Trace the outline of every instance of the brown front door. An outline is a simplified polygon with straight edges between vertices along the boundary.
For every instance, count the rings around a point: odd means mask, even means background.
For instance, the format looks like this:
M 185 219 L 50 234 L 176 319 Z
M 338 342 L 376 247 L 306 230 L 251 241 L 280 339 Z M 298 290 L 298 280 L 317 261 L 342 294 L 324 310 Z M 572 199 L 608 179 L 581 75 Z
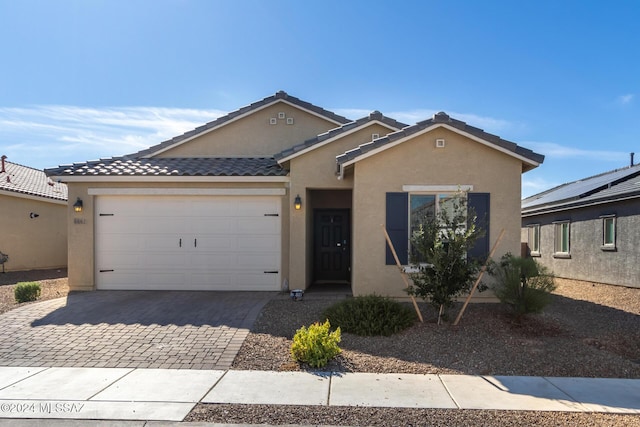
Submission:
M 350 282 L 350 213 L 348 209 L 316 209 L 314 213 L 314 282 Z

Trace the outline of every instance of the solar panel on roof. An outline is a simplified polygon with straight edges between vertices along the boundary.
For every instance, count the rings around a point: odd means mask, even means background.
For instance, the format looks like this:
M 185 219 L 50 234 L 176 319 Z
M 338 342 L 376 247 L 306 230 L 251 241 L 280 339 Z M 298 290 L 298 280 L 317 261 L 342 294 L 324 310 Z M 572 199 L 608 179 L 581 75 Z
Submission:
M 613 171 L 559 186 L 555 188 L 523 200 L 522 209 L 545 205 L 552 203 L 579 198 L 591 192 L 600 188 L 604 188 L 609 184 L 633 174 L 640 172 L 640 164 L 636 166 Z

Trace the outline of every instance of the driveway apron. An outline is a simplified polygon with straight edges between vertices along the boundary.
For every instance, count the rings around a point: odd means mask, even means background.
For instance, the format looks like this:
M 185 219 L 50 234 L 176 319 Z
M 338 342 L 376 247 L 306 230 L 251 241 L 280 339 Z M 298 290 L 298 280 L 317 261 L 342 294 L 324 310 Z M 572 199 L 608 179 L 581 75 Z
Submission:
M 0 315 L 0 366 L 102 367 L 129 368 L 212 369 L 225 369 L 229 368 L 261 309 L 277 293 L 259 292 L 190 292 L 168 291 L 96 291 L 73 293 L 63 298 L 27 305 Z

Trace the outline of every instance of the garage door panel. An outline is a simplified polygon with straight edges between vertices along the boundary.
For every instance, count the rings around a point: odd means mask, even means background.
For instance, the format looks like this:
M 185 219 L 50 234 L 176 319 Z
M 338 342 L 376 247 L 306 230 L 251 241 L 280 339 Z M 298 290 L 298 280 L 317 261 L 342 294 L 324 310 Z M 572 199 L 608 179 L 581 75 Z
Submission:
M 272 234 L 279 233 L 279 218 L 277 219 L 266 217 L 260 218 L 238 218 L 237 223 L 237 229 L 238 233 L 247 234 Z
M 280 197 L 270 196 L 96 196 L 96 282 L 99 289 L 264 290 L 279 290 L 281 256 L 280 252 L 281 236 Z M 102 273 L 98 270 L 111 270 Z
M 191 218 L 189 221 L 189 228 L 192 232 L 213 233 L 234 234 L 236 227 L 236 219 L 231 217 L 213 218 Z
M 251 250 L 266 251 L 271 250 L 279 252 L 280 248 L 280 239 L 274 239 L 273 236 L 268 235 L 264 236 L 258 235 L 247 235 L 245 236 L 238 236 L 237 243 L 238 250 L 243 251 Z

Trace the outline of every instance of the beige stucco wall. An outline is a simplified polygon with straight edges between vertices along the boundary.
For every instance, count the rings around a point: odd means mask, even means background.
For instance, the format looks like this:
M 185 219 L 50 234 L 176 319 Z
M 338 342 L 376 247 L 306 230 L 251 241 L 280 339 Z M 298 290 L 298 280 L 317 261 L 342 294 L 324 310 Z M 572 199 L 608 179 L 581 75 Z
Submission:
M 356 163 L 353 172 L 354 179 L 353 200 L 353 234 L 352 285 L 354 295 L 377 293 L 397 297 L 406 297 L 405 288 L 396 266 L 385 266 L 385 239 L 381 227 L 385 222 L 385 193 L 390 192 L 402 192 L 402 185 L 473 185 L 473 192 L 490 192 L 490 225 L 490 246 L 494 243 L 503 227 L 507 231 L 494 257 L 498 258 L 508 250 L 517 255 L 520 249 L 520 211 L 521 161 L 475 142 L 448 130 L 439 128 Z M 435 148 L 436 138 L 445 138 L 446 148 Z
M 338 181 L 336 174 L 336 156 L 371 140 L 372 133 L 383 135 L 390 133 L 389 129 L 373 122 L 371 125 L 293 158 L 289 163 L 291 183 L 290 190 L 290 204 L 292 208 L 296 195 L 300 195 L 303 201 L 303 209 L 299 211 L 290 209 L 291 217 L 290 228 L 291 232 L 290 251 L 290 286 L 294 288 L 305 289 L 311 285 L 312 273 L 313 206 L 308 203 L 311 190 L 347 190 L 353 188 L 353 180 L 349 177 Z
M 189 189 L 194 188 L 270 188 L 285 189 L 287 193 L 281 197 L 282 201 L 281 215 L 282 219 L 282 252 L 281 263 L 282 279 L 288 278 L 287 273 L 289 269 L 289 230 L 286 225 L 289 220 L 289 195 L 287 189 L 288 182 L 255 182 L 239 183 L 217 182 L 194 182 L 188 183 L 160 181 L 154 182 L 94 182 L 68 183 L 69 199 L 74 202 L 79 196 L 83 202 L 83 212 L 77 213 L 73 211 L 73 207 L 69 205 L 67 222 L 69 239 L 68 252 L 69 261 L 68 270 L 69 286 L 70 290 L 85 291 L 95 289 L 95 275 L 94 252 L 95 247 L 94 230 L 94 220 L 96 213 L 94 207 L 95 196 L 89 194 L 89 189 L 108 188 L 112 189 L 125 188 L 152 188 L 156 189 L 171 188 Z
M 5 266 L 5 271 L 17 271 L 34 269 L 63 268 L 67 266 L 67 211 L 66 202 L 51 202 L 40 199 L 0 194 L 0 251 L 9 255 L 9 259 Z M 31 213 L 39 214 L 38 218 L 30 218 Z
M 223 126 L 167 151 L 162 153 L 157 157 L 215 157 L 234 156 L 257 157 L 269 157 L 339 125 L 285 103 L 279 102 L 256 112 L 242 119 L 228 123 Z M 283 112 L 287 118 L 293 118 L 294 122 L 291 126 L 286 123 L 286 119 L 278 119 L 278 113 Z M 277 118 L 277 125 L 271 125 L 269 118 Z

